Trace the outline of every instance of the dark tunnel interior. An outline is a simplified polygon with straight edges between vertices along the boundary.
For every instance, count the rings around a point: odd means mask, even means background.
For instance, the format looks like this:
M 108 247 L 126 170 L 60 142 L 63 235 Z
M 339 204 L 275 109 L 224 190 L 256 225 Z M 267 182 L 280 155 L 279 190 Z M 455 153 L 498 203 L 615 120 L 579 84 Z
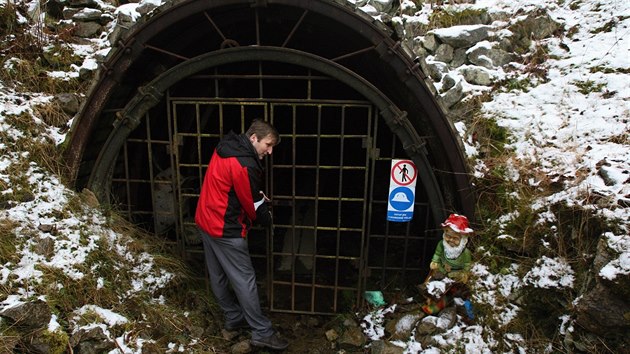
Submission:
M 219 67 L 184 80 L 170 89 L 165 99 L 153 108 L 128 138 L 119 156 L 112 179 L 112 200 L 135 223 L 171 242 L 182 244 L 190 260 L 200 253 L 200 241 L 193 218 L 200 186 L 213 149 L 223 135 L 230 131 L 242 134 L 253 119 L 260 118 L 271 121 L 281 134 L 281 142 L 266 162 L 266 194 L 273 200 L 274 228 L 270 231 L 255 226 L 249 236 L 250 248 L 261 282 L 267 288 L 272 309 L 279 311 L 314 313 L 332 313 L 348 309 L 359 301 L 361 288 L 380 288 L 417 282 L 425 271 L 435 238 L 430 227 L 430 213 L 422 185 L 417 186 L 413 221 L 406 223 L 386 222 L 391 159 L 406 158 L 403 148 L 373 106 L 352 89 L 333 79 L 304 68 L 265 62 L 256 62 L 234 66 Z

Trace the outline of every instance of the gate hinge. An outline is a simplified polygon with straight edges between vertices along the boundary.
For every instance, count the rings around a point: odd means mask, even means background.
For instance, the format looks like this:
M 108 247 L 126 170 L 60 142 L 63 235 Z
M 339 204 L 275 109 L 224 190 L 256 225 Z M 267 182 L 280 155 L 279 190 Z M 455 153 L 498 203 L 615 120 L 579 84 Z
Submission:
M 144 86 L 138 88 L 140 95 L 136 95 L 125 107 L 123 111 L 116 112 L 116 119 L 113 123 L 113 127 L 117 128 L 121 125 L 126 125 L 129 129 L 133 130 L 139 125 L 143 115 L 138 116 L 138 113 L 146 111 L 146 108 L 150 108 L 156 105 L 161 99 L 162 93 L 152 86 Z
M 405 111 L 400 110 L 397 106 L 393 105 L 392 104 L 389 108 L 392 114 L 391 117 L 393 123 L 400 126 L 403 125 L 404 121 L 407 120 L 407 112 Z

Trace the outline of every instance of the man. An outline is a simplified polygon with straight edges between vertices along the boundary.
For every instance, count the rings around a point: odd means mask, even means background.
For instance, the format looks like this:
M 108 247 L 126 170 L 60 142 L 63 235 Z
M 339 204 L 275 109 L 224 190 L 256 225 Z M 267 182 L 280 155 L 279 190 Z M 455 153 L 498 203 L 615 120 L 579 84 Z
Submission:
M 271 214 L 266 203 L 268 200 L 262 191 L 263 166 L 261 160 L 267 155 L 271 155 L 274 146 L 280 142 L 279 134 L 272 125 L 261 120 L 254 120 L 245 134 L 238 135 L 230 131 L 218 145 L 212 157 L 205 176 L 196 210 L 195 221 L 201 231 L 207 268 L 209 272 L 211 287 L 217 301 L 224 313 L 226 330 L 231 331 L 251 327 L 251 345 L 279 350 L 288 348 L 288 342 L 278 336 L 273 329 L 270 321 L 262 312 L 258 295 L 255 273 L 248 249 L 247 234 L 253 222 L 267 225 L 271 225 Z

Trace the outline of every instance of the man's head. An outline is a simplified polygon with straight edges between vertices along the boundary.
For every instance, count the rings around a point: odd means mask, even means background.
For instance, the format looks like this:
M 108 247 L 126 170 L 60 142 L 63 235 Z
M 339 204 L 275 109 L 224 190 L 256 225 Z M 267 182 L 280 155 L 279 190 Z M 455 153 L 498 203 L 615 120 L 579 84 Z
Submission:
M 259 119 L 254 120 L 245 134 L 249 139 L 253 145 L 260 159 L 263 159 L 267 155 L 271 155 L 274 146 L 276 146 L 280 141 L 280 137 L 276 129 L 269 123 Z

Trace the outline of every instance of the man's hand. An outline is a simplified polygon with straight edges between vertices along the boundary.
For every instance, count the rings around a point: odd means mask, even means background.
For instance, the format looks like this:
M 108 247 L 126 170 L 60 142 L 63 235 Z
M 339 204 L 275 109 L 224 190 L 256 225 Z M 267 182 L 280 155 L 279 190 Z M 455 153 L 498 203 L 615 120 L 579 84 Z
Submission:
M 438 269 L 439 267 L 438 263 L 436 262 L 431 262 L 430 265 L 430 269 L 433 270 Z
M 264 201 L 266 202 L 270 202 L 270 198 L 267 197 L 263 191 L 258 192 L 262 195 Z

